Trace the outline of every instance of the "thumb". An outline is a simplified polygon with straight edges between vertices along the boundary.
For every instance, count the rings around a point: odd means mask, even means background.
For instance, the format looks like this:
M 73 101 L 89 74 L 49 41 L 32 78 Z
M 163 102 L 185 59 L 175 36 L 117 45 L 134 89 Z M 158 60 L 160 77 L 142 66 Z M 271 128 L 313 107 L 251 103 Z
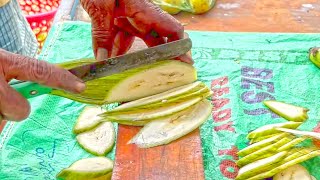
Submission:
M 30 106 L 27 100 L 24 98 L 17 92 L 8 85 L 6 81 L 2 78 L 0 80 L 0 115 L 3 119 L 15 121 L 19 121 L 24 119 L 28 117 L 30 113 Z

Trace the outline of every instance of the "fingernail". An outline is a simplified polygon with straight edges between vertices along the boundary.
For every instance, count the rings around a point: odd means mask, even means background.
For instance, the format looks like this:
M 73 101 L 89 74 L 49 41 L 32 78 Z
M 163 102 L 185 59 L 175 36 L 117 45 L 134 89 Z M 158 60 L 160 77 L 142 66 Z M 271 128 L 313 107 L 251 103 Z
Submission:
M 103 48 L 98 48 L 97 51 L 97 60 L 100 61 L 101 61 L 108 58 L 108 53 L 107 49 Z
M 80 82 L 76 82 L 75 87 L 76 91 L 79 93 L 83 92 L 86 88 L 86 87 L 85 83 Z

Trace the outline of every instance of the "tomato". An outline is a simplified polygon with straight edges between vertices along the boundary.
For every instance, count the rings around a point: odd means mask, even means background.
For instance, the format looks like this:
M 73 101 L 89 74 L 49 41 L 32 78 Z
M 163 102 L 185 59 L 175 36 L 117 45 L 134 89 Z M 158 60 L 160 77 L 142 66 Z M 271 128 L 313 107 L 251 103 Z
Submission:
M 39 6 L 38 6 L 34 4 L 31 6 L 31 7 L 33 11 L 39 12 L 40 10 Z

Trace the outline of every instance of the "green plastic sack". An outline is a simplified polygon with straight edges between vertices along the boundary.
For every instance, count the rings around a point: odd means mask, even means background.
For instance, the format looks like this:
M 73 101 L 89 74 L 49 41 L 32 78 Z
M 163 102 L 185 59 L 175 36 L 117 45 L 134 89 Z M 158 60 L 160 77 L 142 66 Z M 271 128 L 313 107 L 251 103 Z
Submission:
M 153 3 L 159 6 L 160 6 L 161 9 L 167 12 L 172 15 L 177 14 L 182 11 L 189 12 L 195 14 L 200 14 L 208 12 L 214 5 L 215 4 L 215 0 L 152 0 Z
M 238 158 L 235 152 L 247 146 L 248 141 L 245 136 L 251 131 L 263 125 L 286 121 L 271 113 L 261 102 L 264 99 L 271 99 L 282 100 L 309 108 L 309 118 L 300 129 L 305 130 L 311 130 L 319 124 L 320 70 L 309 61 L 307 56 L 309 48 L 320 44 L 320 34 L 291 34 L 202 32 L 188 31 L 189 35 L 193 42 L 193 47 L 192 51 L 195 62 L 194 66 L 198 69 L 198 77 L 215 92 L 212 102 L 215 106 L 212 113 L 212 117 L 200 128 L 205 175 L 206 180 L 222 180 L 235 179 L 239 168 L 234 164 Z M 72 130 L 75 121 L 82 109 L 86 105 L 58 97 L 46 95 L 30 100 L 32 107 L 31 115 L 27 120 L 19 123 L 10 123 L 6 125 L 5 129 L 0 135 L 0 179 L 11 180 L 23 179 L 32 180 L 55 179 L 55 175 L 62 169 L 79 159 L 91 156 L 76 143 Z M 63 62 L 84 57 L 93 57 L 91 43 L 91 28 L 90 24 L 79 22 L 68 22 L 53 26 L 46 42 L 40 58 L 55 63 Z M 315 178 L 320 179 L 320 158 L 317 157 L 308 161 L 303 164 Z M 114 159 L 114 149 L 108 156 Z

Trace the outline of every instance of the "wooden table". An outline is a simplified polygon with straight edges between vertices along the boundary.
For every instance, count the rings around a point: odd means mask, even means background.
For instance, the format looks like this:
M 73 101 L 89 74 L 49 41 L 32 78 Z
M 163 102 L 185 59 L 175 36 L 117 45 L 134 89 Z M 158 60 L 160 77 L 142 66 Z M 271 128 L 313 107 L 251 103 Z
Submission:
M 179 20 L 184 23 L 186 30 L 214 31 L 265 32 L 298 32 L 311 33 L 320 31 L 320 0 L 258 0 L 218 0 L 214 8 L 208 13 L 201 15 L 194 15 L 186 13 L 181 13 L 175 16 Z M 202 158 L 201 143 L 198 130 L 168 145 L 149 149 L 139 149 L 133 145 L 127 145 L 126 142 L 140 129 L 126 126 L 120 126 L 119 131 L 113 179 L 116 180 L 123 179 L 156 180 L 179 180 L 177 179 L 200 180 L 204 178 Z M 88 21 L 85 14 L 82 14 L 82 9 L 77 6 L 73 6 L 76 2 L 64 0 L 64 4 L 60 9 L 57 17 L 56 22 L 64 16 L 64 19 Z M 71 12 L 75 15 L 71 17 L 63 15 Z

